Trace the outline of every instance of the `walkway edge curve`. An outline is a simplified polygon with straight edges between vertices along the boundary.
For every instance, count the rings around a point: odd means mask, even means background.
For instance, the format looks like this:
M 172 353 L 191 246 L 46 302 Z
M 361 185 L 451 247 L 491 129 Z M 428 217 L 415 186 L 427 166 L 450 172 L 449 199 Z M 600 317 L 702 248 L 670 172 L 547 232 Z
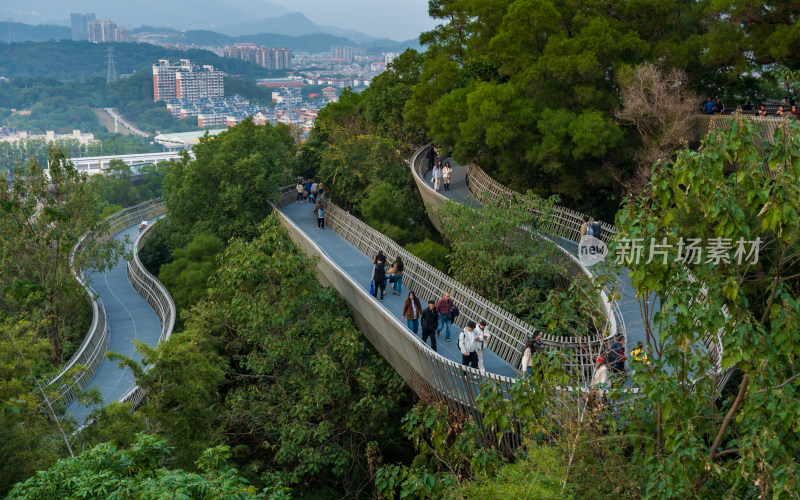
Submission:
M 318 257 L 317 272 L 318 281 L 333 287 L 347 303 L 353 314 L 356 324 L 368 340 L 417 395 L 426 400 L 440 400 L 445 402 L 452 411 L 476 415 L 475 400 L 479 394 L 479 383 L 489 379 L 499 384 L 504 394 L 508 394 L 511 386 L 516 379 L 468 367 L 450 360 L 432 350 L 402 322 L 378 302 L 316 243 L 284 213 L 280 209 L 294 202 L 297 196 L 293 185 L 290 190 L 285 190 L 282 197 L 273 205 L 290 237 L 306 255 Z M 330 202 L 325 212 L 327 225 L 364 253 L 366 242 L 371 241 L 383 245 L 386 237 L 350 215 Z M 429 266 L 403 249 L 402 255 L 406 262 L 404 281 L 410 287 L 424 285 L 419 280 L 423 273 L 428 273 Z M 398 248 L 386 246 L 387 256 L 398 255 Z M 511 436 L 505 446 L 517 447 L 516 436 Z M 472 314 L 462 309 L 461 319 Z M 351 240 L 356 236 L 360 237 L 358 243 Z
M 716 386 L 720 391 L 732 374 L 732 368 L 722 369 L 723 343 L 722 339 L 723 331 L 721 329 L 715 332 L 705 332 L 702 341 L 707 351 L 710 355 L 714 371 L 719 373 Z M 479 198 L 480 192 L 487 192 L 499 195 L 506 195 L 514 191 L 501 184 L 492 178 L 479 166 L 472 163 L 468 167 L 468 186 L 471 192 Z M 580 227 L 584 214 L 564 207 L 557 207 L 559 212 L 557 220 L 562 223 L 549 225 L 547 230 L 553 230 L 562 237 L 576 243 L 580 240 Z M 608 245 L 618 231 L 615 226 L 602 222 L 603 234 L 601 239 Z M 702 297 L 695 300 L 703 300 L 707 294 L 707 290 L 704 286 L 701 290 Z M 722 312 L 728 317 L 728 307 L 723 305 Z M 690 274 L 688 279 L 695 281 L 694 277 Z
M 160 321 L 162 328 L 158 343 L 165 341 L 171 336 L 174 326 L 176 315 L 176 308 L 173 300 L 167 289 L 154 275 L 150 273 L 140 261 L 139 254 L 152 230 L 154 223 L 141 232 L 134 242 L 134 254 L 128 263 L 126 272 L 129 280 L 134 289 L 151 305 Z M 122 402 L 131 402 L 134 408 L 138 407 L 144 400 L 146 393 L 141 387 L 135 385 L 118 400 Z M 147 366 L 145 371 L 151 367 Z
M 80 346 L 76 352 L 46 385 L 57 387 L 58 393 L 56 399 L 65 405 L 72 401 L 87 385 L 95 373 L 107 350 L 109 339 L 109 327 L 107 323 L 105 309 L 102 302 L 84 276 L 84 269 L 74 268 L 76 254 L 82 251 L 89 238 L 99 241 L 105 241 L 120 230 L 164 212 L 164 207 L 161 198 L 153 200 L 125 209 L 106 218 L 102 223 L 107 226 L 105 231 L 98 235 L 88 233 L 81 238 L 72 249 L 70 256 L 70 264 L 74 277 L 86 291 L 88 301 L 92 308 L 93 319 L 90 327 Z M 67 373 L 80 364 L 87 367 L 68 380 Z

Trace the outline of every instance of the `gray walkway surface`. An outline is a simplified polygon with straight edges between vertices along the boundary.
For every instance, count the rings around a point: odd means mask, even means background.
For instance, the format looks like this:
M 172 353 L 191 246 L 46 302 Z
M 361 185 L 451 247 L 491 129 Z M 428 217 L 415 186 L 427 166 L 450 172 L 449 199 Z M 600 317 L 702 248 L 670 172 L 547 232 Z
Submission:
M 615 286 L 621 295 L 618 304 L 627 332 L 627 342 L 626 353 L 630 353 L 639 341 L 647 344 L 645 325 L 641 313 L 639 301 L 636 297 L 634 288 L 627 269 L 618 274 L 614 273 L 608 286 L 609 290 Z M 481 206 L 467 186 L 465 180 L 468 167 L 459 165 L 451 159 L 447 158 L 453 170 L 451 177 L 451 185 L 448 191 L 441 190 L 440 194 L 459 203 L 464 203 L 468 201 L 475 206 Z M 560 246 L 571 253 L 577 255 L 577 243 L 565 238 L 557 237 L 552 240 Z M 426 172 L 425 181 L 431 183 L 431 172 Z M 651 313 L 658 310 L 658 303 L 654 307 L 651 299 Z M 597 266 L 592 266 L 589 271 L 597 272 Z
M 135 350 L 134 340 L 139 340 L 153 347 L 158 343 L 161 333 L 161 325 L 155 312 L 146 300 L 138 294 L 128 280 L 126 272 L 127 261 L 122 259 L 104 273 L 90 275 L 92 286 L 104 304 L 109 328 L 109 351 L 117 352 L 138 361 L 143 357 Z M 116 361 L 103 359 L 86 388 L 98 387 L 104 401 L 99 406 L 116 401 L 135 385 L 133 374 L 129 368 L 120 369 Z M 79 404 L 76 398 L 67 407 L 65 412 L 76 418 L 80 426 L 93 409 Z M 129 251 L 133 241 L 138 235 L 138 223 L 116 234 L 114 239 L 123 240 L 127 234 L 132 242 L 128 246 Z
M 325 253 L 366 290 L 369 291 L 372 268 L 372 256 L 367 256 L 333 230 L 327 227 L 324 231 L 317 228 L 317 219 L 313 212 L 314 204 L 294 202 L 280 210 L 308 235 Z M 449 359 L 461 364 L 462 356 L 456 345 L 460 328 L 451 324 L 451 342 L 446 342 L 444 330 L 437 339 L 437 352 Z M 520 373 L 508 363 L 492 352 L 486 351 L 484 358 L 485 369 L 489 372 L 510 377 L 517 377 Z M 384 302 L 376 302 L 398 317 L 405 326 L 406 320 L 402 319 L 402 309 L 409 290 L 404 284 L 399 296 L 391 294 L 391 284 L 387 284 L 387 288 Z M 420 297 L 420 302 L 424 305 L 429 299 L 438 300 L 438 297 Z M 489 331 L 491 334 L 491 325 L 487 325 Z M 421 329 L 417 335 L 421 336 Z

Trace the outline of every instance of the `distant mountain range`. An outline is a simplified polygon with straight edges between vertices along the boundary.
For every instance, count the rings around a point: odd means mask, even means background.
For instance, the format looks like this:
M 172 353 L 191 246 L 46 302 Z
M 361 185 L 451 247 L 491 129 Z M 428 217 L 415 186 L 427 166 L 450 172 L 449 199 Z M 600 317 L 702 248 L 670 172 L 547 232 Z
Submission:
M 261 20 L 244 22 L 221 28 L 217 31 L 234 36 L 261 33 L 279 34 L 295 36 L 314 34 L 327 34 L 345 37 L 356 42 L 365 42 L 375 40 L 375 37 L 353 30 L 347 30 L 331 26 L 317 25 L 301 13 L 295 12 L 281 16 L 266 18 Z
M 114 20 L 118 25 L 130 28 L 138 26 L 163 26 L 180 31 L 205 31 L 234 36 L 269 33 L 297 37 L 315 34 L 324 34 L 342 37 L 356 43 L 371 42 L 377 38 L 361 32 L 324 25 L 317 25 L 301 13 L 291 11 L 283 6 L 263 0 L 139 0 L 127 2 L 109 2 L 105 0 L 26 0 L 18 3 L 6 2 L 3 9 L 2 21 L 15 21 L 30 24 L 58 25 L 69 28 L 71 24 L 66 12 L 94 12 L 99 20 Z M 42 41 L 42 39 L 25 37 L 19 29 L 14 35 L 14 41 Z M 52 39 L 71 38 L 62 31 L 52 35 Z M 0 32 L 0 41 L 7 42 L 9 38 Z
M 0 42 L 6 43 L 13 42 L 23 42 L 28 41 L 39 42 L 51 40 L 71 39 L 71 28 L 59 25 L 34 25 L 12 22 L 0 22 Z
M 290 13 L 279 17 L 264 19 L 230 26 L 223 32 L 207 30 L 182 30 L 144 25 L 132 30 L 136 35 L 147 35 L 151 40 L 164 43 L 206 46 L 220 46 L 243 42 L 248 42 L 275 47 L 286 47 L 294 51 L 324 52 L 337 45 L 357 46 L 365 50 L 401 52 L 408 48 L 420 49 L 417 39 L 399 42 L 388 39 L 376 39 L 362 33 L 325 26 L 316 25 L 303 15 L 298 13 Z M 56 40 L 71 39 L 71 28 L 61 25 L 32 25 L 15 22 L 0 22 L 0 43 Z

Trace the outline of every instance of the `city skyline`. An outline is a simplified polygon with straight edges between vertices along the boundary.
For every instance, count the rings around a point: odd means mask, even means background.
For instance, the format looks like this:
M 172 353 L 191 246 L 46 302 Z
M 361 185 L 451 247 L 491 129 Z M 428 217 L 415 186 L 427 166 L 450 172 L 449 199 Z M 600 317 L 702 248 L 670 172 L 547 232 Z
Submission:
M 428 17 L 427 0 L 411 0 L 401 3 L 384 0 L 349 0 L 333 3 L 316 0 L 271 0 L 201 0 L 191 2 L 194 8 L 186 9 L 182 0 L 166 3 L 149 0 L 140 0 L 123 4 L 109 4 L 94 0 L 74 0 L 66 3 L 53 0 L 33 0 L 8 7 L 6 16 L 20 22 L 35 24 L 53 24 L 70 25 L 70 14 L 75 12 L 94 13 L 98 19 L 111 19 L 121 26 L 133 28 L 143 25 L 170 27 L 178 29 L 206 29 L 223 32 L 235 29 L 237 25 L 257 25 L 259 20 L 279 17 L 292 13 L 299 13 L 321 28 L 334 28 L 330 32 L 340 31 L 344 37 L 349 30 L 356 39 L 359 33 L 373 38 L 386 38 L 401 41 L 417 38 L 420 33 L 434 28 L 438 22 Z

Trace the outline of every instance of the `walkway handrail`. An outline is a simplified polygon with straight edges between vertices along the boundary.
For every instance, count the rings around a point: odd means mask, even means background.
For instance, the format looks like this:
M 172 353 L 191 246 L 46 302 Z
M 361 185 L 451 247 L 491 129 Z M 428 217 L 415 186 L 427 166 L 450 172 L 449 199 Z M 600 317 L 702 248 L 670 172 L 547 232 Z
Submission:
M 474 402 L 479 394 L 478 380 L 491 380 L 500 384 L 505 395 L 516 379 L 471 368 L 450 360 L 432 350 L 399 319 L 380 304 L 318 245 L 284 214 L 278 212 L 293 241 L 299 245 L 306 254 L 320 257 L 317 267 L 319 280 L 333 285 L 350 306 L 358 327 L 369 341 L 415 392 L 422 397 L 443 401 L 454 411 L 466 414 L 475 414 Z M 447 290 L 455 293 L 454 299 L 462 306 L 462 318 L 475 314 L 475 307 L 491 307 L 492 305 L 469 290 L 445 284 L 453 281 L 427 264 L 401 248 L 395 243 L 330 202 L 326 209 L 326 223 L 341 236 L 369 255 L 378 249 L 387 250 L 387 256 L 402 255 L 406 263 L 403 280 L 409 289 L 416 287 L 415 293 L 440 294 Z M 504 345 L 498 323 L 514 321 L 509 317 L 489 318 L 494 341 L 490 340 L 490 349 Z M 277 209 L 295 202 L 295 193 L 289 191 L 275 205 Z M 509 436 L 506 446 L 517 447 L 517 436 Z
M 547 348 L 564 352 L 569 350 L 573 352 L 569 365 L 582 373 L 581 382 L 588 383 L 591 379 L 596 360 L 613 337 L 625 331 L 621 315 L 617 314 L 608 299 L 608 294 L 604 290 L 601 294 L 601 303 L 608 327 L 606 336 L 595 334 L 586 336 L 569 338 L 543 333 L 542 340 Z M 430 147 L 425 145 L 415 153 L 411 160 L 411 171 L 432 221 L 441 232 L 443 230 L 437 213 L 449 199 L 434 191 L 424 180 L 423 163 L 425 159 L 422 153 Z M 518 366 L 521 358 L 520 352 L 531 335 L 536 329 L 493 303 L 492 308 L 496 316 L 512 318 L 511 324 L 516 326 L 508 331 L 507 342 L 515 353 L 514 358 L 508 358 L 499 352 L 496 353 L 514 366 Z M 591 274 L 576 258 L 554 243 L 554 247 L 558 250 L 560 263 L 567 262 L 567 278 L 581 274 L 591 279 Z M 504 196 L 514 193 L 501 185 L 487 185 L 487 191 Z M 552 225 L 543 221 L 544 226 L 539 225 L 542 232 L 549 231 Z M 556 209 L 556 217 L 560 216 Z
M 746 117 L 761 125 L 760 129 L 761 141 L 772 143 L 774 140 L 774 134 L 779 127 L 783 124 L 788 124 L 790 120 L 796 119 L 787 111 L 784 117 L 770 116 L 764 116 L 760 117 L 745 113 L 735 113 L 731 115 L 717 115 L 699 114 L 695 116 L 695 129 L 698 138 L 716 129 L 723 129 L 728 128 L 733 121 L 741 117 Z M 773 179 L 775 174 L 772 174 Z
M 92 324 L 77 351 L 46 384 L 57 386 L 57 400 L 65 405 L 72 401 L 89 382 L 103 358 L 108 347 L 109 337 L 109 329 L 103 304 L 87 280 L 82 269 L 75 267 L 75 259 L 78 252 L 82 251 L 89 238 L 99 241 L 105 241 L 122 229 L 147 218 L 149 214 L 160 211 L 163 213 L 163 203 L 160 198 L 128 208 L 106 218 L 102 224 L 108 229 L 99 235 L 88 233 L 81 238 L 70 252 L 70 265 L 74 277 L 86 291 L 88 301 L 92 308 Z M 66 376 L 69 371 L 80 365 L 88 367 L 67 380 Z
M 173 300 L 167 289 L 154 275 L 150 273 L 140 261 L 139 254 L 144 245 L 146 240 L 155 224 L 152 224 L 139 234 L 134 243 L 134 253 L 127 266 L 127 276 L 134 289 L 149 303 L 158 317 L 162 327 L 159 343 L 169 338 L 173 330 L 176 316 L 176 308 Z M 122 402 L 131 402 L 135 409 L 143 402 L 147 392 L 138 385 L 135 385 L 118 400 Z M 150 364 L 144 370 L 150 369 Z
M 401 255 L 405 263 L 403 284 L 422 299 L 438 299 L 448 292 L 461 311 L 454 324 L 463 328 L 469 319 L 477 320 L 486 319 L 492 334 L 487 347 L 515 368 L 520 366 L 522 348 L 534 330 L 532 326 L 476 293 L 409 252 L 392 240 L 332 203 L 326 207 L 326 223 L 346 240 L 367 255 L 374 255 L 382 249 L 390 259 Z M 591 376 L 591 371 L 584 368 L 592 365 L 591 359 L 600 353 L 583 339 L 576 338 L 573 342 L 561 342 L 556 345 L 548 337 L 545 344 L 562 351 L 570 349 L 576 352 L 567 364 L 567 369 L 575 368 L 587 383 Z M 294 201 L 291 191 L 277 204 L 279 208 Z
M 580 240 L 580 224 L 585 214 L 561 207 L 556 207 L 556 212 L 560 214 L 556 218 L 561 224 L 551 224 L 546 226 L 548 231 L 552 231 L 576 243 Z M 477 165 L 470 164 L 468 170 L 469 182 L 468 184 L 470 189 L 477 198 L 482 191 L 506 195 L 513 191 L 494 180 Z M 706 332 L 703 337 L 703 343 L 711 358 L 715 371 L 721 372 L 717 384 L 718 389 L 722 387 L 731 375 L 731 369 L 722 370 L 721 365 L 723 346 L 721 337 L 723 332 L 720 330 L 716 332 Z M 607 245 L 618 230 L 613 226 L 603 223 L 603 230 L 602 239 Z M 728 315 L 727 306 L 722 305 L 722 314 Z M 702 287 L 701 292 L 702 297 L 707 297 L 707 290 Z M 688 279 L 695 281 L 694 277 L 690 274 Z

